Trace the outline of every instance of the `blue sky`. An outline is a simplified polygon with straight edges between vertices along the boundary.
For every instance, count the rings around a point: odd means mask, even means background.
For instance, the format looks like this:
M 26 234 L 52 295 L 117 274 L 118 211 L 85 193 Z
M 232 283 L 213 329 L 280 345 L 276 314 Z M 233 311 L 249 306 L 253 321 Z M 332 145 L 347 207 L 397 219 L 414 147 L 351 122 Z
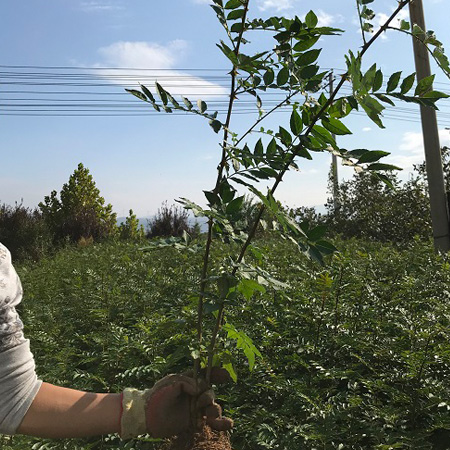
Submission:
M 0 38 L 3 43 L 0 61 L 0 147 L 1 151 L 0 202 L 11 204 L 22 199 L 25 205 L 33 207 L 54 189 L 59 191 L 80 161 L 89 168 L 102 194 L 120 216 L 126 215 L 131 207 L 139 216 L 153 215 L 162 202 L 184 197 L 203 203 L 202 190 L 213 188 L 220 151 L 217 137 L 202 119 L 185 115 L 89 116 L 67 116 L 49 107 L 55 115 L 15 115 L 34 108 L 24 105 L 64 103 L 82 99 L 91 99 L 105 91 L 114 94 L 102 97 L 132 102 L 133 98 L 125 95 L 123 88 L 136 86 L 139 81 L 151 87 L 155 78 L 174 95 L 184 94 L 192 100 L 202 98 L 215 104 L 226 101 L 228 64 L 215 44 L 225 36 L 207 0 L 168 0 L 159 2 L 147 0 L 2 0 L 0 7 Z M 326 38 L 321 43 L 325 47 L 318 62 L 325 68 L 344 69 L 344 53 L 349 49 L 356 50 L 362 45 L 353 1 L 317 0 L 251 0 L 250 16 L 263 18 L 273 15 L 303 16 L 313 8 L 322 24 L 346 29 L 344 36 Z M 390 161 L 404 168 L 404 178 L 413 164 L 422 160 L 423 150 L 418 111 L 414 106 L 399 105 L 403 110 L 386 112 L 386 130 L 380 130 L 368 119 L 358 115 L 345 121 L 354 134 L 338 141 L 346 147 L 381 149 L 391 152 Z M 278 198 L 288 206 L 321 205 L 327 198 L 327 178 L 330 156 L 315 155 L 314 162 L 301 162 L 300 171 L 288 175 L 278 192 Z M 397 32 L 388 32 L 367 54 L 366 67 L 376 61 L 386 75 L 402 69 L 405 75 L 414 71 L 411 41 Z M 427 27 L 434 30 L 446 48 L 450 50 L 448 27 L 449 0 L 424 0 Z M 103 86 L 62 86 L 27 84 L 51 80 L 51 74 L 75 74 Z M 442 116 L 438 114 L 442 145 L 449 145 L 450 99 L 441 103 Z M 371 5 L 378 14 L 373 24 L 381 23 L 398 4 L 392 0 L 377 0 Z M 244 130 L 256 115 L 238 114 L 230 126 L 238 132 Z M 439 74 L 435 88 L 450 93 L 450 80 Z M 274 128 L 286 120 L 286 115 L 278 114 L 265 125 Z M 251 44 L 256 48 L 263 48 L 265 40 L 255 34 Z M 352 173 L 339 167 L 341 175 L 348 177 Z M 135 100 L 137 110 L 148 107 Z M 84 97 L 76 94 L 77 90 L 88 91 Z

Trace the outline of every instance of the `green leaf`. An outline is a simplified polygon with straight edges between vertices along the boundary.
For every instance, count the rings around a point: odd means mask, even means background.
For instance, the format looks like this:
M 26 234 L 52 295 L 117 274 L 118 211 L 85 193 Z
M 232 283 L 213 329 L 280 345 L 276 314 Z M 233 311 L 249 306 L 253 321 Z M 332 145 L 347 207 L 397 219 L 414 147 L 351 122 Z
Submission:
M 400 87 L 401 94 L 406 94 L 412 87 L 414 83 L 416 74 L 414 73 L 405 78 L 402 83 Z
M 317 73 L 319 69 L 319 66 L 315 65 L 311 65 L 301 68 L 300 72 L 300 76 L 301 78 L 306 80 L 311 78 L 315 76 Z
M 155 82 L 156 89 L 157 93 L 161 100 L 163 104 L 163 105 L 167 105 L 167 103 L 168 101 L 166 92 L 158 82 Z
M 207 105 L 203 100 L 199 99 L 198 101 L 197 99 L 197 105 L 199 109 L 199 110 L 203 115 L 207 109 Z
M 295 44 L 293 48 L 295 52 L 302 52 L 307 50 L 313 46 L 318 40 L 321 36 L 315 36 L 307 39 L 303 39 Z
M 383 157 L 388 156 L 390 152 L 381 151 L 379 150 L 375 151 L 371 151 L 367 150 L 366 152 L 362 154 L 360 158 L 358 159 L 358 163 L 371 163 L 377 161 Z
M 309 65 L 315 62 L 319 56 L 321 52 L 321 49 L 312 49 L 314 50 L 307 51 L 303 53 L 296 59 L 296 63 L 301 66 L 304 66 Z
M 275 155 L 277 151 L 277 147 L 275 138 L 272 138 L 272 139 L 269 143 L 266 150 L 267 157 L 270 159 Z
M 274 80 L 274 73 L 272 69 L 268 69 L 265 73 L 263 77 L 264 82 L 266 86 L 271 84 Z
M 172 104 L 174 108 L 179 109 L 180 107 L 179 103 L 178 103 L 170 93 L 166 91 L 167 96 L 169 100 Z
M 376 64 L 373 64 L 366 72 L 363 76 L 361 83 L 365 89 L 365 93 L 366 92 L 373 88 L 373 85 L 376 74 Z
M 147 101 L 147 97 L 141 92 L 137 90 L 129 89 L 125 89 L 125 90 L 138 98 L 143 101 Z
M 395 103 L 388 97 L 382 94 L 375 94 L 376 98 L 377 98 L 382 101 L 389 104 L 389 105 L 394 106 L 395 106 Z
M 314 28 L 316 27 L 318 23 L 318 19 L 314 12 L 312 10 L 308 12 L 305 17 L 305 22 L 308 28 Z
M 352 132 L 339 120 L 335 118 L 329 117 L 331 118 L 326 118 L 322 119 L 322 125 L 329 131 L 334 134 L 339 135 L 343 135 L 352 134 Z
M 284 128 L 280 126 L 279 129 L 279 133 L 278 133 L 283 144 L 287 147 L 292 143 L 292 137 L 290 133 Z
M 256 356 L 261 357 L 262 356 L 258 349 L 254 345 L 250 337 L 247 336 L 244 332 L 236 330 L 236 328 L 231 323 L 226 323 L 223 327 L 224 331 L 226 331 L 229 339 L 235 339 L 237 347 L 243 351 L 247 358 L 249 365 L 250 372 L 254 368 Z
M 431 75 L 429 76 L 424 78 L 419 81 L 416 87 L 414 95 L 417 96 L 422 96 L 432 89 L 432 85 L 434 81 L 435 75 Z
M 439 91 L 436 91 L 432 90 L 434 91 L 429 91 L 424 94 L 422 99 L 434 99 L 449 98 L 450 96 L 450 95 Z
M 298 113 L 294 108 L 293 110 L 290 119 L 290 128 L 293 134 L 296 136 L 300 135 L 302 131 L 303 127 L 302 119 Z
M 224 54 L 233 64 L 233 65 L 237 66 L 239 63 L 238 59 L 234 51 L 229 47 L 222 41 L 221 40 L 220 44 L 216 44 L 221 50 Z
M 264 151 L 263 144 L 261 139 L 259 139 L 256 144 L 255 147 L 254 151 L 254 155 L 260 158 L 262 158 Z
M 245 9 L 234 9 L 228 14 L 227 19 L 228 20 L 236 20 L 242 18 L 245 14 Z
M 370 119 L 375 123 L 381 128 L 385 128 L 383 124 L 380 117 L 381 113 L 385 108 L 374 98 L 368 95 L 359 100 L 359 103 L 362 107 Z
M 388 164 L 376 163 L 372 164 L 367 167 L 367 170 L 375 170 L 373 171 L 385 170 L 389 171 L 396 170 L 402 170 L 402 169 L 396 166 Z
M 240 21 L 238 22 L 233 23 L 230 29 L 231 32 L 236 33 L 241 33 L 245 25 Z
M 226 213 L 232 215 L 233 215 L 240 211 L 241 208 L 244 201 L 245 196 L 239 196 L 241 197 L 237 197 L 234 199 L 227 205 L 226 209 Z
M 140 85 L 143 92 L 147 97 L 150 101 L 150 102 L 155 103 L 155 99 L 150 91 L 146 86 L 142 85 Z
M 232 380 L 236 383 L 237 381 L 237 375 L 234 368 L 232 363 L 230 362 L 224 362 L 222 366 L 229 374 Z
M 208 201 L 210 206 L 213 206 L 221 203 L 218 195 L 212 191 L 203 191 Z
M 186 97 L 182 96 L 182 99 L 187 108 L 190 110 L 193 108 L 193 105 Z
M 315 242 L 315 246 L 318 251 L 322 254 L 324 255 L 328 255 L 333 253 L 338 252 L 338 250 L 334 245 L 327 241 L 323 240 L 318 240 L 320 241 Z
M 336 145 L 336 141 L 332 135 L 328 130 L 321 126 L 316 124 L 313 128 L 312 130 L 312 134 L 318 139 L 322 140 L 326 143 L 331 144 L 334 148 Z
M 234 197 L 236 193 L 236 190 L 225 180 L 224 180 L 220 183 L 219 188 L 219 193 L 224 203 L 229 203 Z
M 235 9 L 243 6 L 242 2 L 239 0 L 230 0 L 225 4 L 224 9 Z
M 278 72 L 277 77 L 277 84 L 278 86 L 282 86 L 287 83 L 287 82 L 289 78 L 289 69 L 286 67 L 284 67 Z
M 400 23 L 400 29 L 404 31 L 409 31 L 410 29 L 410 24 L 409 22 L 405 20 L 401 20 Z
M 221 130 L 222 126 L 222 124 L 219 120 L 215 119 L 209 121 L 209 125 L 213 128 L 214 132 L 217 133 Z
M 377 70 L 374 77 L 372 89 L 374 93 L 375 92 L 377 91 L 382 87 L 383 81 L 383 74 L 381 70 Z
M 312 242 L 320 240 L 326 233 L 327 231 L 327 226 L 325 225 L 318 225 L 310 230 L 306 233 L 309 240 L 314 241 Z
M 399 71 L 391 75 L 388 81 L 387 86 L 386 92 L 388 92 L 388 93 L 392 91 L 397 87 L 400 80 L 401 74 L 403 72 Z
M 263 286 L 256 281 L 251 279 L 241 279 L 237 286 L 238 291 L 248 300 L 250 300 L 256 291 L 260 292 L 264 294 L 267 290 Z

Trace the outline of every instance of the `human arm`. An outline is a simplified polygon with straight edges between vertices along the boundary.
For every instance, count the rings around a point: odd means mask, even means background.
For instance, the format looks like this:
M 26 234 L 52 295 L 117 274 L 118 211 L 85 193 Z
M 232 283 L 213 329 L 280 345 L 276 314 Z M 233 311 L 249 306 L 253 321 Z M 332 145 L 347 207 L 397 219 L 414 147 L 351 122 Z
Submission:
M 47 383 L 43 383 L 18 429 L 17 433 L 39 437 L 52 438 L 61 438 L 84 437 L 96 435 L 116 433 L 120 432 L 121 404 L 121 394 L 113 394 L 90 393 L 57 386 Z

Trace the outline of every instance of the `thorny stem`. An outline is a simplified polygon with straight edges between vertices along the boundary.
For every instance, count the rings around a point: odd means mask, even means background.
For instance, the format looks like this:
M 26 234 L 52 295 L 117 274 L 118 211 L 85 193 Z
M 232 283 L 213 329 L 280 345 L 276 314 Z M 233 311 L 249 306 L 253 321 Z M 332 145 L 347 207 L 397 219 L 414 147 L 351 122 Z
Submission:
M 203 260 L 203 264 L 201 276 L 200 290 L 198 302 L 197 319 L 197 337 L 199 346 L 201 347 L 203 330 L 202 328 L 203 320 L 203 306 L 205 295 L 205 291 L 207 284 L 207 278 L 210 255 L 212 239 L 212 233 L 214 221 L 212 217 L 208 221 L 208 227 L 207 238 Z M 222 154 L 220 163 L 218 167 L 218 173 L 214 192 L 217 193 L 226 165 L 226 146 L 228 139 L 228 131 L 231 119 L 233 104 L 236 97 L 236 81 L 237 71 L 235 65 L 231 72 L 231 80 L 230 97 L 224 130 L 222 148 Z M 242 26 L 237 41 L 234 51 L 235 55 L 238 56 L 244 30 L 245 26 Z M 200 367 L 200 358 L 194 359 L 194 379 L 197 381 Z M 249 0 L 244 3 L 244 13 L 242 19 L 242 25 L 244 25 L 247 16 Z M 206 382 L 210 384 L 210 370 Z
M 211 339 L 211 343 L 208 352 L 207 381 L 209 381 L 211 372 L 212 361 L 215 350 L 215 346 L 219 332 L 222 326 L 224 310 L 224 303 L 222 302 L 219 308 L 214 331 Z M 231 275 L 235 275 L 238 266 L 242 261 L 247 250 L 256 233 L 260 221 L 265 209 L 264 203 L 262 204 L 257 215 L 252 227 L 236 261 Z M 303 136 L 307 137 L 311 132 L 313 127 L 333 102 L 336 96 L 349 76 L 348 70 L 341 78 L 339 82 L 327 101 L 318 112 L 305 132 Z M 364 44 L 359 56 L 360 59 L 364 55 L 374 42 L 388 27 L 390 23 L 395 17 L 411 0 L 402 0 L 396 9 L 369 41 Z M 278 175 L 269 193 L 273 195 L 281 181 L 301 149 L 300 147 L 298 150 L 293 152 L 291 156 L 283 168 Z M 248 2 L 246 3 L 246 11 L 247 13 Z M 225 146 L 223 152 L 223 156 L 225 153 Z M 252 131 L 250 129 L 246 134 Z

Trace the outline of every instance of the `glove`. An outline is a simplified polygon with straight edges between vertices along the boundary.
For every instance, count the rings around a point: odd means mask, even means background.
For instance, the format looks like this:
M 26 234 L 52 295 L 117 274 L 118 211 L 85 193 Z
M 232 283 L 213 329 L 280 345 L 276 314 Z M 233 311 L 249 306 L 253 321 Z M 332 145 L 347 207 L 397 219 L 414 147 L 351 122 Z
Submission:
M 196 401 L 196 406 L 203 419 L 211 428 L 221 431 L 230 430 L 233 424 L 231 420 L 221 416 L 222 411 L 219 405 L 214 402 L 214 395 L 212 390 L 208 389 L 204 380 L 200 379 L 197 384 L 193 378 L 185 375 L 168 375 L 156 383 L 152 389 L 141 391 L 134 389 L 125 389 L 122 395 L 121 439 L 130 439 L 142 434 L 148 433 L 155 438 L 171 437 L 187 430 L 192 423 L 191 412 L 191 402 Z

